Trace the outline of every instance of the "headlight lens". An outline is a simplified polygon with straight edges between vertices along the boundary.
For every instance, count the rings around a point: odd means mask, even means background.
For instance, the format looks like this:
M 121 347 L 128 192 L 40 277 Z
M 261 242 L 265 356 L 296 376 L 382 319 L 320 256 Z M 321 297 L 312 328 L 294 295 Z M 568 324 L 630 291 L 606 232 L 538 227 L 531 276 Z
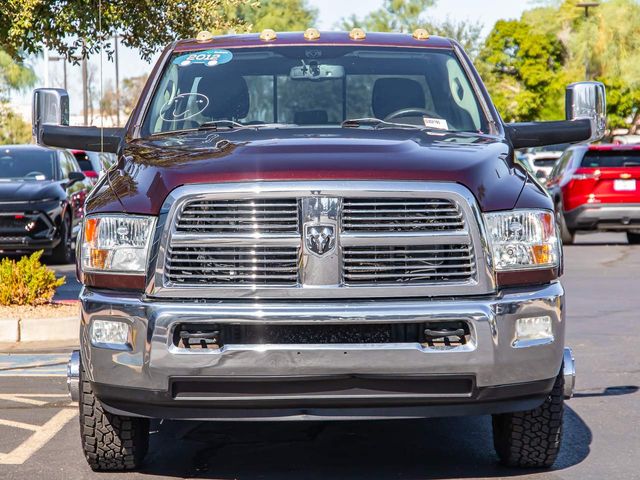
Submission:
M 84 220 L 81 253 L 81 263 L 83 271 L 97 271 L 107 273 L 145 273 L 148 251 L 154 229 L 155 217 L 104 215 L 89 216 Z
M 552 212 L 544 210 L 513 210 L 515 211 L 490 213 L 484 214 L 491 250 L 496 271 L 503 271 L 538 268 L 551 268 L 559 266 L 560 250 L 556 229 L 555 219 Z

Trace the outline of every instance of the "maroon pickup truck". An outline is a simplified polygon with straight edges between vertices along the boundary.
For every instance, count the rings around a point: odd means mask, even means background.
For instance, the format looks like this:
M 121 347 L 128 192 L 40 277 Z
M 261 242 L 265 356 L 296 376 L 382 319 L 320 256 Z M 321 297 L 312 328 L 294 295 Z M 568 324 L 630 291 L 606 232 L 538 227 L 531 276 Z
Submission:
M 559 452 L 564 401 L 574 390 L 574 360 L 564 343 L 565 321 L 561 247 L 550 197 L 514 160 L 514 148 L 591 141 L 604 134 L 605 92 L 598 82 L 574 84 L 567 89 L 567 120 L 557 122 L 504 124 L 469 58 L 456 42 L 418 30 L 412 34 L 307 31 L 298 33 L 263 33 L 215 37 L 204 31 L 195 39 L 174 42 L 164 50 L 124 130 L 68 126 L 68 95 L 62 90 L 40 89 L 34 94 L 34 136 L 44 145 L 117 153 L 118 162 L 98 182 L 88 200 L 77 256 L 82 289 L 81 349 L 70 358 L 68 381 L 72 398 L 79 400 L 82 446 L 93 470 L 119 470 L 139 467 L 149 446 L 149 419 L 246 420 L 353 420 L 492 414 L 496 452 L 505 465 L 550 467 Z

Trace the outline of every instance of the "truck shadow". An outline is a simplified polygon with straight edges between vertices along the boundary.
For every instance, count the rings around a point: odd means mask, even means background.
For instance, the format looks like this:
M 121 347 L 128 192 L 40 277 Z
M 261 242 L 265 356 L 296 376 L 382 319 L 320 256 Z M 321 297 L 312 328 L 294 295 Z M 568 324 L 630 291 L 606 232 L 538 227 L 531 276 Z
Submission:
M 522 476 L 536 471 L 505 468 L 498 464 L 493 448 L 490 416 L 478 417 L 362 422 L 223 423 L 163 422 L 152 435 L 150 453 L 141 473 L 181 477 L 232 479 L 362 479 L 433 479 Z M 572 409 L 566 407 L 563 446 L 555 468 L 536 478 L 555 479 L 554 470 L 561 470 L 580 463 L 589 455 L 592 438 L 591 430 Z

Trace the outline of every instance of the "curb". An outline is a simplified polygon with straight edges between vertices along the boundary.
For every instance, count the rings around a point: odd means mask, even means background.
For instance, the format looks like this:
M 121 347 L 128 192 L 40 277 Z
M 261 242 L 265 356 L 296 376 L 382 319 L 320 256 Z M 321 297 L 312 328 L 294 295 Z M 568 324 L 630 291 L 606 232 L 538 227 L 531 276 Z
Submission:
M 19 319 L 0 319 L 0 342 L 14 343 L 20 342 L 55 341 L 78 340 L 80 321 L 80 316 L 69 316 L 71 317 L 47 318 Z
M 19 341 L 19 319 L 0 319 L 0 342 L 9 342 L 13 343 Z

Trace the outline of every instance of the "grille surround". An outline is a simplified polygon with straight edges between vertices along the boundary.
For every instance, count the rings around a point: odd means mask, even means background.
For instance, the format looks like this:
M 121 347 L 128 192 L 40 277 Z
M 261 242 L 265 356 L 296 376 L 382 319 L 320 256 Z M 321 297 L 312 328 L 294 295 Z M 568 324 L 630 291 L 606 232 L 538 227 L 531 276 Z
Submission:
M 169 298 L 218 298 L 255 299 L 372 298 L 425 297 L 486 294 L 495 291 L 495 282 L 489 266 L 489 253 L 483 240 L 484 228 L 475 198 L 466 188 L 458 184 L 442 182 L 380 181 L 337 181 L 297 182 L 264 182 L 191 185 L 178 188 L 171 193 L 163 206 L 155 241 L 151 251 L 147 294 L 152 297 Z M 228 248 L 240 246 L 298 248 L 299 279 L 296 284 L 279 285 L 274 282 L 207 284 L 181 284 L 171 281 L 167 276 L 172 247 Z M 460 280 L 409 282 L 400 281 L 355 283 L 345 280 L 345 252 L 361 246 L 382 247 L 426 247 L 461 244 L 469 246 L 474 256 L 473 272 Z M 259 200 L 267 203 L 274 199 L 288 199 L 297 198 L 299 219 L 298 232 L 208 232 L 204 234 L 178 231 L 176 221 L 185 205 L 192 201 Z M 343 204 L 355 199 L 362 203 L 367 199 L 396 201 L 400 198 L 410 200 L 441 199 L 455 205 L 463 222 L 464 228 L 427 231 L 408 229 L 403 231 L 345 230 L 342 219 L 344 213 Z M 309 253 L 304 244 L 304 233 L 308 224 L 323 223 L 329 218 L 335 223 L 338 236 L 332 261 Z M 338 281 L 328 281 L 316 272 L 324 270 L 325 260 L 339 271 Z M 329 213 L 321 212 L 320 204 L 326 204 L 336 208 Z M 319 210 L 310 211 L 305 205 L 315 205 Z

